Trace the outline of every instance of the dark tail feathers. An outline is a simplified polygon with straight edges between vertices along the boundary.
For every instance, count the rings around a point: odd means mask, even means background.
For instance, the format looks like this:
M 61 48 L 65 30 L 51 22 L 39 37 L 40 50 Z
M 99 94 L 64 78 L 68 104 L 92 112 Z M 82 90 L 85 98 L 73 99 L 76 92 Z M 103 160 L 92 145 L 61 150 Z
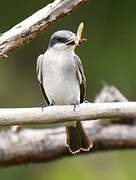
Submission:
M 77 122 L 76 126 L 75 127 L 71 126 L 66 126 L 66 137 L 67 135 L 66 143 L 69 148 L 70 152 L 73 154 L 79 153 L 81 151 L 79 150 L 88 151 L 90 150 L 91 147 L 92 149 L 93 143 L 91 140 L 85 132 L 82 126 L 81 122 Z

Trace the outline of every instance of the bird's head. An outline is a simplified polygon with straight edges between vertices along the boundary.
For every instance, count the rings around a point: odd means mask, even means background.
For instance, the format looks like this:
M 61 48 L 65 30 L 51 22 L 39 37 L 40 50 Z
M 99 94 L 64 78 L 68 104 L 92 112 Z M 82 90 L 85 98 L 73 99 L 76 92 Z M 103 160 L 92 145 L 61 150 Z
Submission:
M 49 48 L 52 48 L 59 51 L 64 50 L 74 50 L 75 48 L 75 47 L 79 46 L 79 45 L 83 39 L 81 40 L 78 39 L 75 33 L 74 33 L 70 31 L 65 30 L 61 30 L 56 32 L 51 36 L 49 46 Z

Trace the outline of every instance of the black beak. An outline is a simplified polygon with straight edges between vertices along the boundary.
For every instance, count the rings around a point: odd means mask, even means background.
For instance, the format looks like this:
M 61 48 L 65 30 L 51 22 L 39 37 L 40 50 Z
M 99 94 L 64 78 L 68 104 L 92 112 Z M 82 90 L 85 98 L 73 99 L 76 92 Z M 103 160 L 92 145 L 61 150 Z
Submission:
M 82 39 L 76 39 L 70 40 L 65 43 L 67 45 L 75 45 L 75 47 L 78 47 L 81 43 L 82 41 L 86 41 L 88 40 L 84 38 Z

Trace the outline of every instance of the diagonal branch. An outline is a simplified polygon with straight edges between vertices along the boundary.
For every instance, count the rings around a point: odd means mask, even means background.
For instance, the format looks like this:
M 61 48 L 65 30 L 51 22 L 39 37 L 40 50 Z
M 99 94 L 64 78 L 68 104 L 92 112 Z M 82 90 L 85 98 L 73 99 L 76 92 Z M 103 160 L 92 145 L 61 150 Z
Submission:
M 55 0 L 54 2 L 49 4 L 45 7 L 41 9 L 34 14 L 29 17 L 12 28 L 8 31 L 4 33 L 0 36 L 0 57 L 7 57 L 8 52 L 9 52 L 18 47 L 21 47 L 23 44 L 28 42 L 34 38 L 39 32 L 44 30 L 50 24 L 55 21 L 60 17 L 67 15 L 69 13 L 78 6 L 87 2 L 87 0 Z

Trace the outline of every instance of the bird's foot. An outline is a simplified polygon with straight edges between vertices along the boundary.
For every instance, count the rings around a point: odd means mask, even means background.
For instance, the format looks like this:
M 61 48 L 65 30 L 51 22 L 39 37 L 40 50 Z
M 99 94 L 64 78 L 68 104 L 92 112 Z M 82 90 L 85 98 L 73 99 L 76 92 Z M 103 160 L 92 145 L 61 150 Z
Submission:
M 43 108 L 47 106 L 46 105 L 42 103 L 40 103 L 39 105 L 41 108 L 43 112 Z
M 74 113 L 75 112 L 77 105 L 79 108 L 79 103 L 78 102 L 75 104 L 70 104 L 74 106 L 73 111 L 74 109 Z

